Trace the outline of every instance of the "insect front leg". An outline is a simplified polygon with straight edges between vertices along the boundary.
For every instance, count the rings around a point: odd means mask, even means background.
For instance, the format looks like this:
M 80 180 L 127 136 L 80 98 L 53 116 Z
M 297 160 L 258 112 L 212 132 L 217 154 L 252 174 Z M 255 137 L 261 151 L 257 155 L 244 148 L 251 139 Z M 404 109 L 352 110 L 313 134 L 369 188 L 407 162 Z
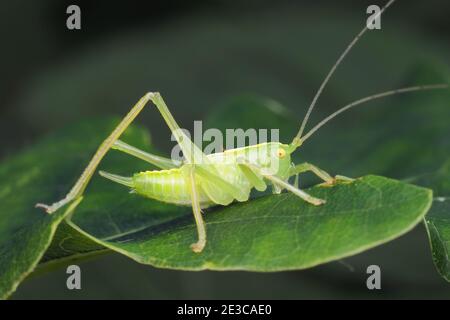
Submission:
M 191 249 L 196 253 L 202 252 L 206 244 L 206 229 L 201 210 L 200 206 L 198 189 L 197 188 L 195 174 L 195 166 L 186 166 L 187 169 L 185 173 L 185 177 L 189 184 L 192 204 L 192 208 L 197 228 L 198 238 L 198 242 L 191 244 Z
M 301 190 L 293 186 L 279 178 L 275 176 L 267 175 L 268 176 L 263 176 L 266 178 L 276 185 L 289 191 L 293 193 L 307 202 L 316 206 L 324 204 L 326 201 L 322 199 L 316 198 Z
M 68 203 L 82 195 L 98 165 L 105 155 L 115 142 L 132 122 L 142 110 L 149 100 L 153 97 L 154 93 L 148 93 L 143 97 L 141 98 L 124 118 L 108 137 L 104 140 L 79 178 L 68 194 L 61 200 L 49 205 L 38 203 L 35 207 L 43 208 L 49 213 L 53 213 Z
M 313 173 L 321 179 L 327 184 L 331 185 L 335 184 L 336 180 L 335 178 L 334 178 L 329 174 L 323 170 L 309 163 L 303 163 L 295 166 L 290 169 L 289 176 L 296 176 L 296 180 L 298 185 L 298 175 L 305 172 L 311 172 Z

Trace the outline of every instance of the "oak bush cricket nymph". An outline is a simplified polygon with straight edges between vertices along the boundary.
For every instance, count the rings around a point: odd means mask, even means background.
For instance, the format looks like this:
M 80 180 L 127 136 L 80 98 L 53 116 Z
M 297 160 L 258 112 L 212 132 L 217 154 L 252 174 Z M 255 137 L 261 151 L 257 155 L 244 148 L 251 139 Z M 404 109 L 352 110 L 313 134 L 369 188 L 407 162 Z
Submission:
M 161 95 L 157 92 L 149 92 L 143 96 L 101 145 L 75 185 L 63 199 L 51 205 L 36 204 L 51 213 L 82 195 L 102 159 L 111 148 L 141 159 L 161 169 L 135 173 L 132 177 L 124 177 L 101 171 L 99 175 L 129 188 L 140 195 L 168 203 L 192 207 L 198 234 L 198 241 L 192 244 L 192 251 L 200 253 L 206 245 L 206 230 L 201 209 L 215 205 L 228 205 L 235 201 L 243 202 L 248 201 L 252 188 L 262 192 L 271 184 L 274 194 L 286 190 L 294 194 L 314 206 L 324 205 L 325 201 L 314 197 L 288 182 L 289 178 L 308 171 L 313 173 L 323 180 L 325 185 L 334 185 L 338 179 L 352 180 L 341 176 L 334 177 L 323 170 L 309 163 L 294 165 L 290 156 L 320 128 L 341 113 L 369 101 L 398 94 L 417 91 L 448 88 L 447 84 L 420 85 L 382 92 L 355 101 L 339 109 L 321 121 L 304 134 L 309 117 L 326 85 L 339 65 L 362 36 L 369 29 L 366 25 L 351 42 L 337 60 L 321 84 L 308 109 L 297 134 L 290 143 L 267 142 L 207 155 L 198 147 L 191 140 L 181 129 L 173 117 Z M 185 157 L 184 162 L 175 162 L 170 159 L 145 152 L 118 140 L 122 134 L 149 102 L 155 105 L 173 134 Z M 377 15 L 381 15 L 395 0 L 390 0 Z

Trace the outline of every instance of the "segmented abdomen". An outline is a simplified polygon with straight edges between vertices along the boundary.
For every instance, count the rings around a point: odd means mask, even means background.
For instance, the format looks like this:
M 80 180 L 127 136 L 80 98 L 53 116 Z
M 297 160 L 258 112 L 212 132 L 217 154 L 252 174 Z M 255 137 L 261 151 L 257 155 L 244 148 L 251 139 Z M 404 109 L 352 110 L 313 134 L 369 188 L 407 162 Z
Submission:
M 149 171 L 138 173 L 133 176 L 133 182 L 135 191 L 139 194 L 160 201 L 174 204 L 191 206 L 190 186 L 187 182 L 179 168 L 174 169 L 154 171 Z M 200 188 L 197 188 L 199 192 L 200 203 L 202 207 L 206 207 L 212 203 Z
M 133 188 L 139 194 L 156 200 L 174 204 L 192 206 L 190 184 L 183 175 L 182 168 L 174 168 L 176 169 L 153 171 L 149 171 L 138 173 L 133 176 Z M 245 177 L 236 165 L 215 165 L 220 177 L 229 183 L 234 186 L 238 186 L 248 196 L 238 201 L 246 201 L 253 186 Z M 199 197 L 201 207 L 206 207 L 214 204 L 202 187 L 202 181 L 197 175 L 196 187 Z M 235 199 L 231 197 L 226 202 L 227 204 Z

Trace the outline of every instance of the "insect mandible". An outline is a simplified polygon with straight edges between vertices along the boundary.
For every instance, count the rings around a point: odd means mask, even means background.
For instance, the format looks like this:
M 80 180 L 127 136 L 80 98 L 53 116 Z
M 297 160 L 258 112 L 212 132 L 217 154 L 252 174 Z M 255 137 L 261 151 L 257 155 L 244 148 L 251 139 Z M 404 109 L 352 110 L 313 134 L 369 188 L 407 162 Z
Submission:
M 191 206 L 197 227 L 198 239 L 191 247 L 194 252 L 200 253 L 206 245 L 206 230 L 201 209 L 214 205 L 229 205 L 235 200 L 243 202 L 248 200 L 252 189 L 264 191 L 270 183 L 275 194 L 285 189 L 313 205 L 322 205 L 326 201 L 314 197 L 299 189 L 297 183 L 299 174 L 309 171 L 315 174 L 327 184 L 332 185 L 339 179 L 350 179 L 340 176 L 333 177 L 323 170 L 309 163 L 294 165 L 291 161 L 291 154 L 299 148 L 312 134 L 329 121 L 344 111 L 369 101 L 397 94 L 415 91 L 448 88 L 448 84 L 440 84 L 416 86 L 383 92 L 360 99 L 344 106 L 321 121 L 308 132 L 303 134 L 307 121 L 323 90 L 338 66 L 368 28 L 366 25 L 345 49 L 326 76 L 314 97 L 303 120 L 299 131 L 290 144 L 285 144 L 278 142 L 268 142 L 206 155 L 201 151 L 179 127 L 160 94 L 156 92 L 150 92 L 144 95 L 100 146 L 78 180 L 67 195 L 61 200 L 50 205 L 37 204 L 36 207 L 44 208 L 48 213 L 52 213 L 74 200 L 81 197 L 98 165 L 107 152 L 112 148 L 144 160 L 161 169 L 137 173 L 130 177 L 124 177 L 100 171 L 102 176 L 130 188 L 138 194 L 161 201 L 179 205 Z M 118 140 L 121 135 L 142 110 L 149 100 L 157 107 L 184 154 L 185 160 L 178 163 L 169 159 L 145 152 Z M 395 0 L 390 0 L 377 15 L 381 15 Z M 292 186 L 287 179 L 296 175 L 296 183 Z

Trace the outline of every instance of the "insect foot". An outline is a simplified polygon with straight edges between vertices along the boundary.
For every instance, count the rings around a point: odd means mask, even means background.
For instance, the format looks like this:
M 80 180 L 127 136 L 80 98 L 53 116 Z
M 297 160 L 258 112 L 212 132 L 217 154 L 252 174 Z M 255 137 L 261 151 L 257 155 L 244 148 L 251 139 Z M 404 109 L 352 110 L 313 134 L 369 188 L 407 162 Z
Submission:
M 355 179 L 339 175 L 336 175 L 336 176 L 329 180 L 321 184 L 320 185 L 324 187 L 331 187 L 336 185 L 340 183 L 350 183 L 354 181 Z
M 52 213 L 52 209 L 51 206 L 45 205 L 47 204 L 37 203 L 35 206 L 35 208 L 41 208 L 45 210 L 48 214 Z
M 337 181 L 337 178 L 335 177 L 328 180 L 323 183 L 320 185 L 326 187 L 331 187 L 335 185 L 336 185 Z
M 326 200 L 315 198 L 311 198 L 313 199 L 309 199 L 309 202 L 314 205 L 317 206 L 318 206 L 322 205 L 326 203 Z
M 199 241 L 197 242 L 192 244 L 191 247 L 192 251 L 196 253 L 201 253 L 203 250 L 205 246 L 206 242 L 207 241 Z
M 350 183 L 354 181 L 355 181 L 355 179 L 340 175 L 336 175 L 334 179 L 336 182 L 337 183 Z

